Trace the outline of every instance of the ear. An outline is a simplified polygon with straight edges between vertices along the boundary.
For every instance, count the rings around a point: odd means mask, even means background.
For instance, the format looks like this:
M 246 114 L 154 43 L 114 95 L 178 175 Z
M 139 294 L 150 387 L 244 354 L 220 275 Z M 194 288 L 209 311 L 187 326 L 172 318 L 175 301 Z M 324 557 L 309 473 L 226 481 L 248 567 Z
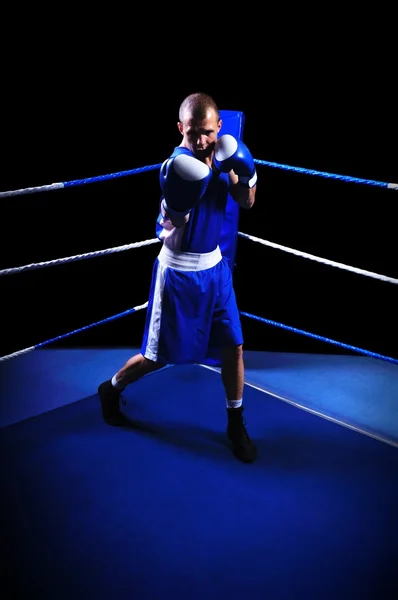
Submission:
M 183 134 L 183 124 L 181 122 L 177 122 L 177 126 L 179 131 L 182 136 Z
M 218 122 L 218 129 L 217 133 L 221 130 L 223 123 L 222 119 L 220 118 Z

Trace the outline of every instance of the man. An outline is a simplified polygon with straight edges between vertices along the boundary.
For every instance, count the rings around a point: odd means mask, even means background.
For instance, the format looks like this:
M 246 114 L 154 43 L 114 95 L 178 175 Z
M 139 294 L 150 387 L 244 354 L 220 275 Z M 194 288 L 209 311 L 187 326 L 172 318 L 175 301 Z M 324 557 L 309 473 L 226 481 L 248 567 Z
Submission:
M 219 245 L 228 194 L 244 209 L 250 209 L 255 201 L 257 177 L 253 158 L 244 143 L 230 135 L 218 136 L 222 123 L 217 105 L 211 97 L 203 93 L 194 93 L 185 98 L 180 106 L 178 128 L 183 140 L 160 168 L 160 184 L 162 192 L 157 228 L 158 237 L 162 240 L 162 248 L 154 264 L 141 352 L 130 358 L 114 376 L 100 385 L 98 389 L 104 421 L 112 425 L 122 425 L 124 421 L 120 408 L 120 394 L 127 386 L 143 376 L 169 364 L 202 363 L 211 348 L 221 349 L 221 374 L 226 396 L 227 426 L 226 431 L 236 457 L 243 462 L 251 463 L 257 458 L 257 449 L 247 433 L 243 416 L 244 365 L 243 358 L 243 339 L 239 313 L 233 287 L 231 270 L 226 258 L 222 257 Z

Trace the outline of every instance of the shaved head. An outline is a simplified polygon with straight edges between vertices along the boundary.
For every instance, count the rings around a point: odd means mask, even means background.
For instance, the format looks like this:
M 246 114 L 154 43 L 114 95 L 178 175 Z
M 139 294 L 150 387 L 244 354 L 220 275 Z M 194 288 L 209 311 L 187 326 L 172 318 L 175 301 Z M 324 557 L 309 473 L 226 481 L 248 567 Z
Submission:
M 201 121 L 207 117 L 209 110 L 213 112 L 218 120 L 220 118 L 218 106 L 212 97 L 204 93 L 193 93 L 184 99 L 180 106 L 179 113 L 179 120 L 182 124 L 186 120 L 187 116 L 195 121 Z

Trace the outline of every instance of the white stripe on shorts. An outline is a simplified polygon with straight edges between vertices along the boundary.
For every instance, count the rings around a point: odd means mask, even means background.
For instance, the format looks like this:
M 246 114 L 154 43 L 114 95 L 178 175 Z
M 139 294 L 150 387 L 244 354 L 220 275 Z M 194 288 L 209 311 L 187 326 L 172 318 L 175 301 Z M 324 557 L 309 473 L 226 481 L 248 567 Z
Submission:
M 157 361 L 158 357 L 158 350 L 160 329 L 162 312 L 162 303 L 167 266 L 159 263 L 157 268 L 154 294 L 150 321 L 145 352 L 145 357 L 150 360 Z

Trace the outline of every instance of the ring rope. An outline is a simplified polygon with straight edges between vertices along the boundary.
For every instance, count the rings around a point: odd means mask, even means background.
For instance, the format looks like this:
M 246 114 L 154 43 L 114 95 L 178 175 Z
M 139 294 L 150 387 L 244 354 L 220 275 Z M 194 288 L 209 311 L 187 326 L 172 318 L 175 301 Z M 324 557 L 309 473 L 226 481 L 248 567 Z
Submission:
M 277 168 L 304 174 L 322 177 L 347 182 L 367 185 L 385 188 L 389 189 L 398 190 L 398 183 L 388 183 L 375 180 L 358 178 L 356 177 L 347 176 L 310 169 L 291 166 L 283 164 L 255 159 L 256 164 L 264 165 L 273 168 Z
M 160 169 L 161 163 L 159 164 L 152 165 L 119 172 L 87 178 L 68 181 L 33 187 L 25 188 L 9 191 L 0 192 L 0 198 L 4 198 L 34 193 L 39 192 L 43 192 L 72 187 L 105 181 L 127 176 L 134 175 L 147 171 L 150 171 Z
M 84 259 L 106 255 L 156 243 L 160 241 L 157 237 L 148 240 L 106 249 L 53 260 L 30 264 L 22 266 L 0 270 L 0 276 L 8 275 L 51 266 L 73 262 Z M 375 273 L 319 257 L 290 248 L 265 240 L 240 232 L 238 232 L 238 235 L 249 240 L 308 259 L 316 261 L 326 265 L 338 268 L 393 284 L 398 284 L 398 279 Z
M 0 270 L 0 276 L 23 272 L 55 265 L 64 264 L 90 258 L 102 256 L 114 253 L 121 252 L 156 243 L 161 241 L 157 238 L 151 239 L 120 246 L 92 252 L 46 261 L 38 263 L 33 263 L 18 267 Z
M 62 335 L 60 335 L 35 345 L 12 353 L 4 356 L 0 358 L 0 362 L 11 359 L 26 353 L 35 349 L 39 349 L 52 343 L 71 336 L 75 334 L 92 328 L 93 327 L 109 322 L 136 312 L 143 309 L 147 308 L 148 304 L 148 300 L 145 304 L 140 305 L 99 321 L 80 328 L 67 333 Z
M 52 184 L 0 192 L 0 199 L 4 198 L 54 190 L 100 182 L 117 178 L 133 175 L 147 171 L 160 169 L 161 163 L 143 167 L 87 178 L 55 183 Z M 272 162 L 257 159 L 253 159 L 255 163 L 273 168 L 277 168 L 304 174 L 332 179 L 359 184 L 381 187 L 387 189 L 398 190 L 398 183 L 391 183 L 368 179 L 353 177 L 298 167 Z
M 323 264 L 349 271 L 354 273 L 363 275 L 377 279 L 389 283 L 398 284 L 398 279 L 375 273 L 365 270 L 326 259 L 322 258 L 303 252 L 296 250 L 265 240 L 240 232 L 238 232 L 238 235 L 245 238 L 258 243 L 293 254 L 297 256 L 319 262 Z
M 396 364 L 398 364 L 398 360 L 394 358 L 340 342 L 293 327 L 260 317 L 251 314 L 246 312 L 240 311 L 240 315 L 253 319 L 264 322 L 268 324 L 282 328 L 292 332 L 307 336 L 325 342 L 336 345 L 349 350 L 378 359 Z M 71 336 L 72 335 L 82 332 L 94 327 L 120 318 L 144 309 L 148 307 L 148 301 L 145 303 L 112 316 L 62 335 L 57 336 L 48 340 L 4 356 L 0 357 L 0 362 L 11 359 L 29 352 L 36 349 L 39 349 L 52 343 Z
M 29 188 L 0 192 L 0 198 L 16 196 L 44 191 L 48 191 L 103 181 L 135 174 L 160 168 L 160 163 L 141 168 L 88 178 Z M 348 182 L 371 185 L 389 189 L 398 190 L 398 184 L 346 176 L 285 165 L 277 163 L 254 159 L 255 163 L 271 167 L 294 171 L 299 173 L 319 176 Z M 51 265 L 79 260 L 85 258 L 118 252 L 158 242 L 156 237 L 155 239 L 89 253 L 24 266 L 0 271 L 1 275 L 24 271 Z M 329 343 L 337 345 L 355 352 L 398 364 L 398 360 L 391 357 L 379 354 L 314 334 L 289 326 L 259 317 L 242 311 L 241 315 L 251 318 Z M 238 235 L 257 242 L 313 260 L 326 264 L 393 283 L 398 283 L 396 279 L 373 273 L 317 257 L 275 244 L 271 242 L 238 232 Z M 42 347 L 80 332 L 138 311 L 147 307 L 149 302 L 110 317 L 40 343 L 5 356 L 0 357 L 0 361 L 4 361 Z
M 240 314 L 249 318 L 263 322 L 274 326 L 283 328 L 283 329 L 325 342 L 336 345 L 349 350 L 375 358 L 398 364 L 398 360 L 393 358 L 370 351 L 361 348 L 337 341 L 315 334 L 290 326 L 285 325 L 262 317 L 256 316 L 246 312 L 241 311 Z

